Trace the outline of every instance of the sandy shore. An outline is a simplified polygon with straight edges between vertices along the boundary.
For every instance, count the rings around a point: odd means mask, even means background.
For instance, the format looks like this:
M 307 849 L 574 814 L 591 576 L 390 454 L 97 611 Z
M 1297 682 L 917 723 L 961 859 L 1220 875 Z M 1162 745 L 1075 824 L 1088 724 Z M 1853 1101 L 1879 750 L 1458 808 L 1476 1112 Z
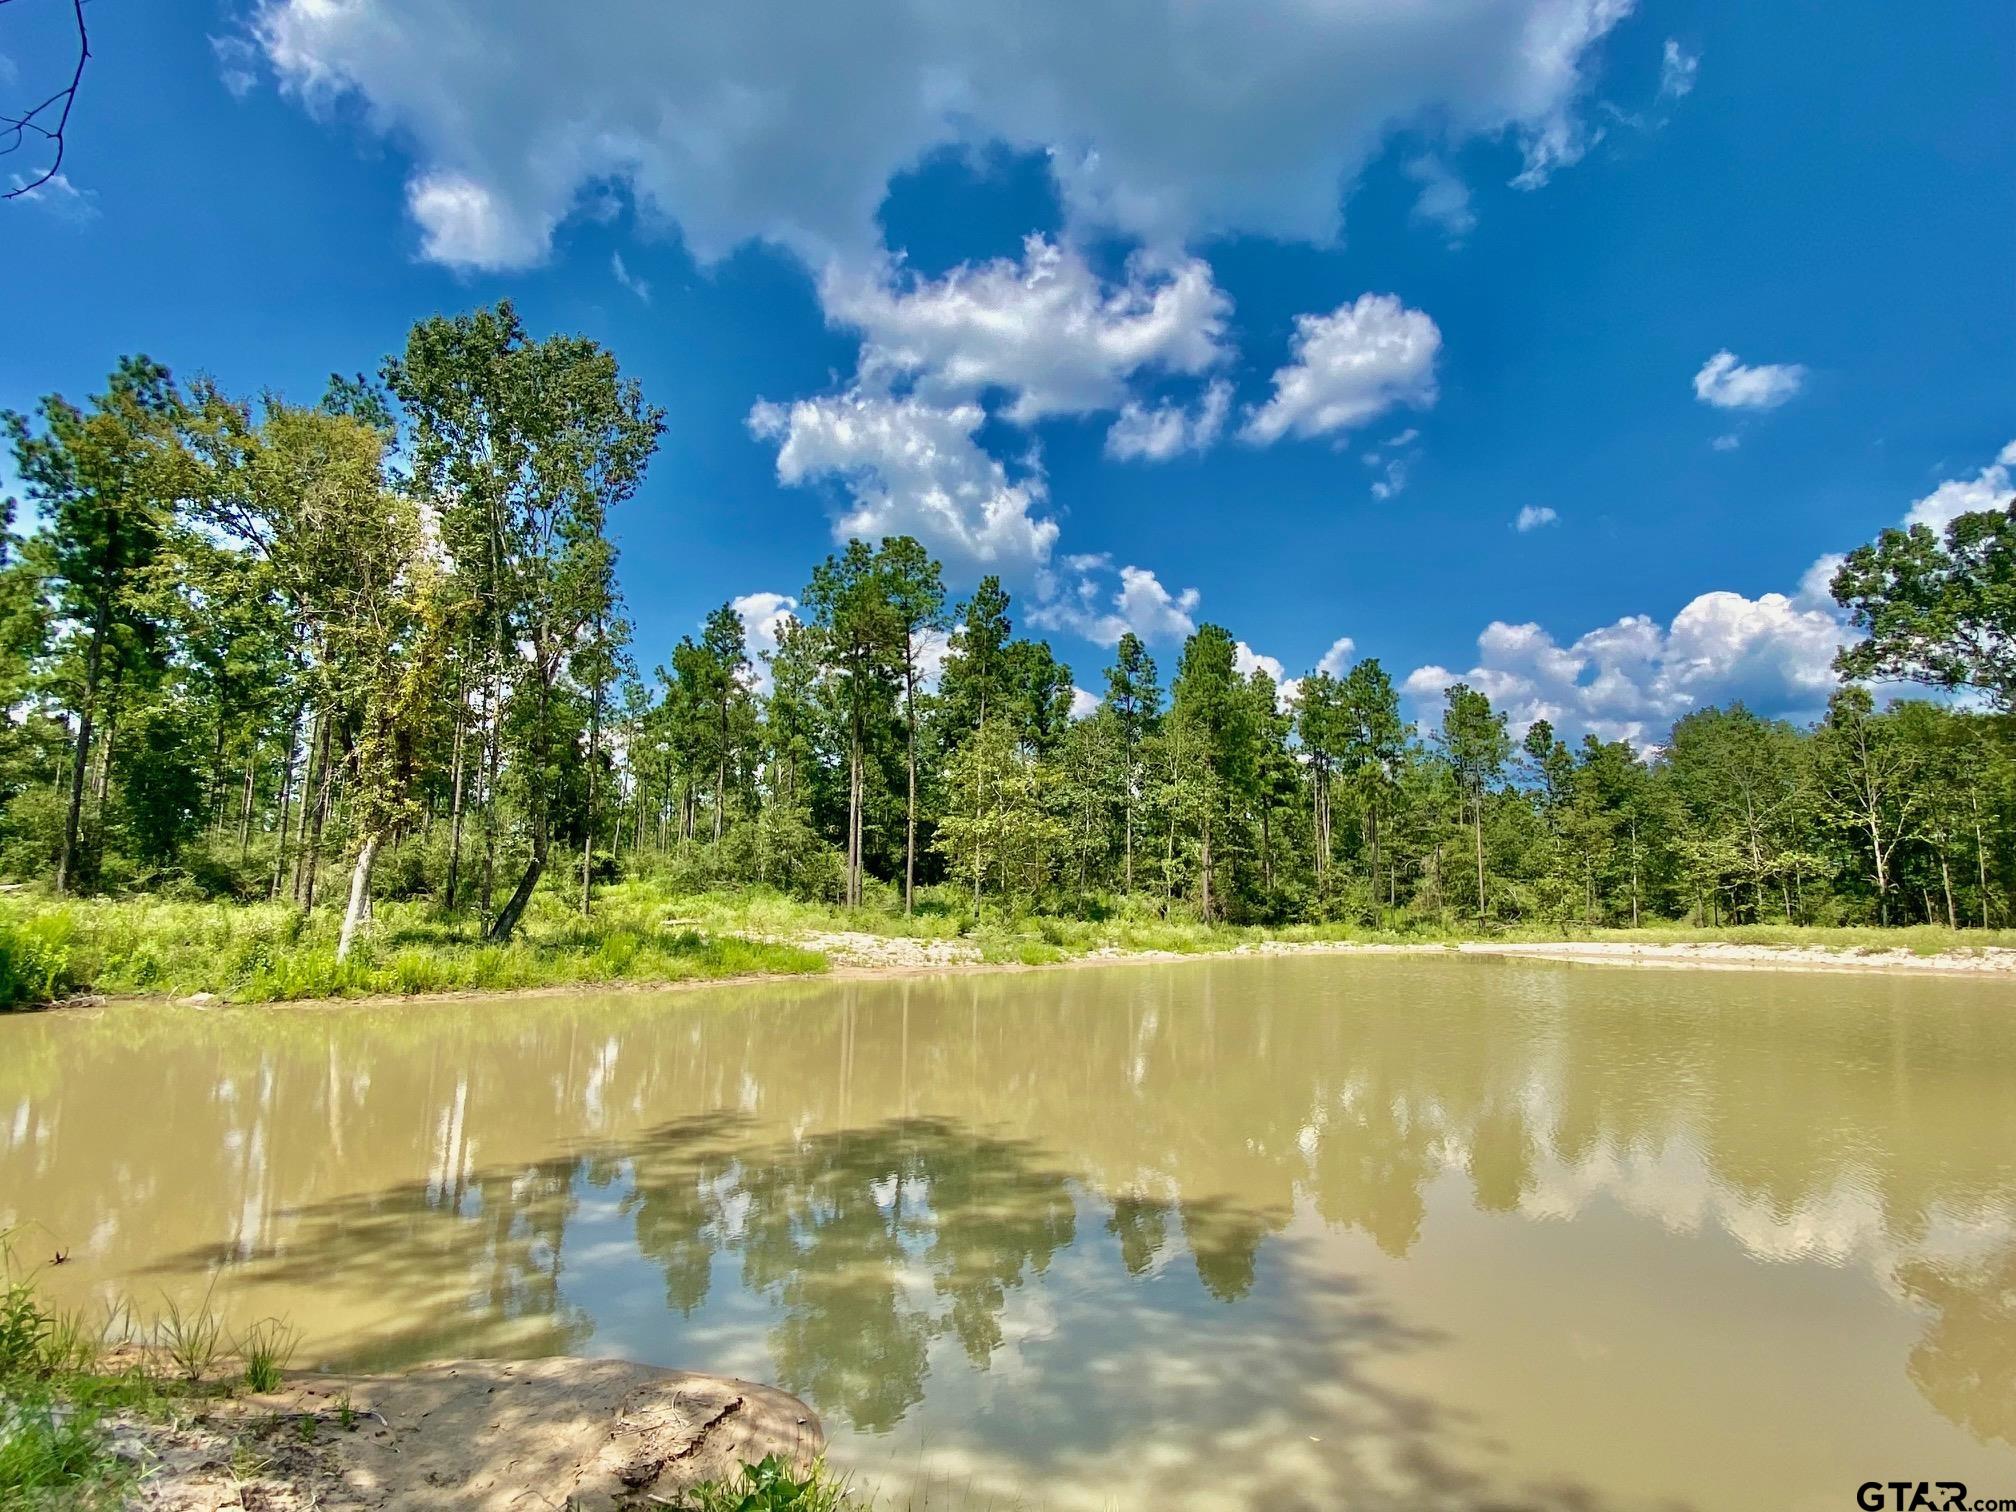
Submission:
M 1462 955 L 1629 967 L 1944 975 L 1994 979 L 2016 978 L 2016 948 L 1997 947 L 1924 955 L 1900 948 L 1781 946 L 1718 942 L 1541 941 L 1394 942 L 1262 941 L 1218 951 L 1187 952 L 1103 947 L 1053 963 L 990 962 L 964 942 L 877 935 L 865 932 L 821 932 L 790 937 L 751 935 L 746 937 L 796 945 L 826 954 L 832 966 L 825 973 L 760 973 L 686 980 L 559 984 L 529 988 L 294 1000 L 253 1006 L 300 1009 L 392 1004 L 442 1004 L 468 1001 L 665 993 L 748 986 L 888 979 L 981 973 L 1021 973 L 1125 965 L 1307 955 L 1330 956 Z M 156 996 L 85 997 L 49 1006 L 74 1009 L 164 1001 Z M 226 1000 L 208 993 L 169 1000 L 185 1006 L 222 1007 Z
M 169 1420 L 129 1417 L 113 1423 L 114 1451 L 138 1465 L 143 1479 L 126 1505 L 135 1512 L 376 1512 L 427 1506 L 449 1512 L 524 1512 L 525 1507 L 604 1509 L 679 1505 L 687 1487 L 730 1477 L 770 1453 L 807 1468 L 824 1448 L 823 1431 L 808 1406 L 779 1390 L 747 1382 L 610 1360 L 555 1358 L 521 1362 L 467 1361 L 428 1365 L 399 1375 L 290 1374 L 279 1392 L 217 1399 Z

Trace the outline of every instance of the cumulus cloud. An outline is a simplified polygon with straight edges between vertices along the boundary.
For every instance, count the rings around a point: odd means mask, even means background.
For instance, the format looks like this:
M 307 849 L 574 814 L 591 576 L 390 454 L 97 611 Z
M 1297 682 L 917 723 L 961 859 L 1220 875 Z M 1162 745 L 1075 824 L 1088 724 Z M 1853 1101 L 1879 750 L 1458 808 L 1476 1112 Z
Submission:
M 1784 404 L 1801 390 L 1808 370 L 1797 364 L 1742 364 L 1734 353 L 1724 348 L 1713 355 L 1694 376 L 1693 387 L 1698 400 L 1718 409 L 1772 409 Z
M 1118 408 L 1126 397 L 1128 380 L 1141 371 L 1199 375 L 1228 356 L 1223 337 L 1232 302 L 1215 285 L 1209 265 L 1193 257 L 1163 261 L 1136 254 L 1118 284 L 1107 285 L 1076 250 L 1031 235 L 1020 262 L 1004 259 L 957 267 L 939 280 L 905 280 L 881 262 L 865 275 L 831 266 L 821 280 L 821 299 L 829 322 L 861 331 L 860 375 L 864 384 L 881 388 L 908 381 L 917 393 L 940 402 L 970 399 L 998 389 L 1010 395 L 1003 415 L 1021 425 L 1049 416 Z
M 1765 712 L 1816 716 L 1834 685 L 1831 660 L 1846 637 L 1841 621 L 1825 608 L 1803 607 L 1783 594 L 1768 593 L 1754 599 L 1722 590 L 1697 596 L 1664 627 L 1648 616 L 1628 616 L 1562 646 L 1537 624 L 1490 623 L 1478 638 L 1477 662 L 1463 672 L 1433 665 L 1414 670 L 1404 688 L 1430 714 L 1447 686 L 1461 680 L 1482 691 L 1506 714 L 1516 734 L 1542 717 L 1571 733 L 1581 730 L 1642 745 L 1662 739 L 1673 720 L 1696 706 L 1739 699 Z
M 1063 564 L 1069 581 L 1051 583 L 1030 611 L 1031 622 L 1042 628 L 1070 631 L 1098 645 L 1113 646 L 1129 631 L 1149 642 L 1180 641 L 1196 631 L 1194 616 L 1201 595 L 1193 586 L 1172 593 L 1151 570 L 1129 564 L 1115 570 L 1110 557 L 1102 554 L 1070 557 Z
M 1361 425 L 1400 403 L 1423 408 L 1435 401 L 1434 363 L 1442 341 L 1438 327 L 1426 313 L 1405 307 L 1394 295 L 1366 294 L 1328 314 L 1298 315 L 1291 348 L 1292 362 L 1274 372 L 1272 398 L 1251 413 L 1241 433 L 1250 443 L 1265 445 L 1290 434 L 1302 438 L 1321 436 Z
M 1662 97 L 1673 99 L 1683 98 L 1694 89 L 1700 61 L 1698 55 L 1687 52 L 1676 39 L 1669 38 L 1664 42 L 1659 92 Z
M 1313 5 L 1294 0 L 1210 0 L 1149 8 L 1101 0 L 1037 21 L 1015 0 L 878 0 L 824 9 L 775 0 L 697 11 L 640 0 L 563 7 L 537 0 L 258 0 L 248 30 L 286 91 L 325 118 L 349 102 L 366 129 L 395 140 L 413 158 L 410 205 L 429 257 L 466 267 L 511 268 L 543 259 L 559 222 L 611 182 L 625 186 L 645 217 L 676 223 L 696 257 L 711 262 L 751 238 L 781 243 L 820 267 L 836 254 L 864 257 L 880 243 L 876 215 L 890 179 L 934 150 L 992 142 L 1046 154 L 1072 226 L 1167 246 L 1230 231 L 1327 242 L 1337 234 L 1343 189 L 1395 130 L 1432 118 L 1448 140 L 1509 139 L 1522 154 L 1521 183 L 1537 183 L 1582 153 L 1592 136 L 1578 120 L 1596 45 L 1629 10 L 1628 0 L 1417 0 L 1387 6 Z
M 1714 438 L 1710 444 L 1712 449 L 1718 452 L 1726 452 L 1738 449 L 1741 443 L 1740 436 L 1734 433 L 1725 433 Z
M 1513 523 L 1516 531 L 1526 533 L 1557 523 L 1559 518 L 1557 511 L 1548 506 L 1535 506 L 1530 504 L 1521 508 Z
M 1904 521 L 1905 526 L 1923 524 L 1940 533 L 1957 515 L 2007 507 L 2012 491 L 2012 469 L 2016 469 L 2016 440 L 2003 448 L 1994 461 L 1972 479 L 1944 481 L 1929 494 L 1914 502 Z
M 1230 408 L 1231 390 L 1228 382 L 1216 380 L 1209 385 L 1194 407 L 1166 400 L 1149 407 L 1131 399 L 1124 405 L 1106 437 L 1105 454 L 1116 460 L 1166 461 L 1183 454 L 1208 450 L 1219 438 Z
M 1276 658 L 1257 652 L 1244 641 L 1237 641 L 1235 645 L 1235 670 L 1244 678 L 1256 670 L 1263 670 L 1277 684 L 1283 683 L 1285 673 L 1284 665 Z
M 1349 670 L 1355 655 L 1355 641 L 1348 635 L 1336 639 L 1317 663 L 1316 671 L 1341 678 Z
M 1404 171 L 1420 188 L 1412 212 L 1416 219 L 1439 226 L 1453 245 L 1459 245 L 1475 228 L 1477 221 L 1467 185 L 1450 170 L 1440 157 L 1430 154 L 1410 159 Z
M 799 602 L 792 596 L 772 591 L 759 591 L 735 597 L 729 605 L 741 619 L 751 663 L 746 679 L 758 692 L 767 692 L 772 681 L 768 658 L 777 650 L 782 625 L 794 617 Z
M 1070 717 L 1074 720 L 1081 720 L 1091 717 L 1098 709 L 1101 701 L 1099 697 L 1085 689 L 1073 685 Z
M 477 180 L 457 173 L 425 173 L 408 183 L 408 211 L 422 232 L 422 253 L 427 259 L 457 267 L 492 269 L 520 267 L 538 261 L 544 254 L 556 217 L 529 212 Z
M 778 442 L 777 477 L 790 486 L 832 477 L 845 487 L 850 502 L 833 524 L 836 539 L 910 534 L 956 567 L 1030 576 L 1047 562 L 1058 535 L 1058 525 L 1038 512 L 1047 494 L 1041 474 L 1027 469 L 1018 479 L 974 439 L 985 417 L 978 404 L 936 405 L 922 399 L 867 392 L 857 386 L 835 395 L 798 400 L 788 405 L 757 402 L 747 420 L 754 436 Z

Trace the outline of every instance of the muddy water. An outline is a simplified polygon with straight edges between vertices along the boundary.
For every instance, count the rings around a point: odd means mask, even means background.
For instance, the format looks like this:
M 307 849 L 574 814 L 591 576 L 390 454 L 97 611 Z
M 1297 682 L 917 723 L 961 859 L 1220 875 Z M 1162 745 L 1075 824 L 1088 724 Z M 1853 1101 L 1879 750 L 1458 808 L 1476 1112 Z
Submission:
M 26 1257 L 68 1253 L 46 1278 L 70 1300 L 120 1293 L 147 1310 L 209 1297 L 236 1325 L 281 1314 L 305 1331 L 300 1362 L 383 1368 L 443 1355 L 612 1354 L 777 1381 L 816 1405 L 859 1483 L 936 1507 L 1850 1508 L 1864 1480 L 1965 1480 L 1975 1495 L 2016 1495 L 2016 992 L 2005 984 L 1459 960 L 1302 958 L 585 999 L 300 1010 L 138 1008 L 0 1019 L 0 1216 Z

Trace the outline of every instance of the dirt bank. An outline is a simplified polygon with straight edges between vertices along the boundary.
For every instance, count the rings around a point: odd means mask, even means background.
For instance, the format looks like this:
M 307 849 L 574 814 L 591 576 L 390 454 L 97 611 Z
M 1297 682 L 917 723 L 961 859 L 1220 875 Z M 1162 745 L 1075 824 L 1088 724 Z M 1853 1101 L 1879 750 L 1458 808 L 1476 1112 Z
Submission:
M 397 1375 L 291 1374 L 280 1392 L 217 1400 L 167 1423 L 127 1417 L 113 1425 L 117 1452 L 140 1465 L 144 1477 L 127 1506 L 152 1512 L 366 1512 L 422 1506 L 452 1512 L 525 1512 L 529 1508 L 637 1508 L 677 1504 L 683 1490 L 774 1453 L 807 1467 L 823 1449 L 824 1433 L 809 1407 L 779 1390 L 736 1380 L 612 1361 L 561 1358 L 522 1362 L 452 1361 Z

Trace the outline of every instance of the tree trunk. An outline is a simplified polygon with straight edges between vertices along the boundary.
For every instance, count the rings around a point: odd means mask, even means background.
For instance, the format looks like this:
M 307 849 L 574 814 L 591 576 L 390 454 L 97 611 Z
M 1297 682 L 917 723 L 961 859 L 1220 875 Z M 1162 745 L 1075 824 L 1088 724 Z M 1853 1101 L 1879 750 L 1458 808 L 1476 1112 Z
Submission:
M 328 714 L 326 710 L 317 710 L 312 728 L 311 741 L 303 776 L 302 803 L 295 848 L 295 867 L 291 894 L 297 906 L 306 906 L 303 901 L 308 881 L 308 846 L 310 830 L 327 781 L 327 757 L 329 741 Z
M 276 855 L 269 893 L 269 901 L 278 902 L 286 868 L 292 786 L 299 721 L 303 711 L 298 708 L 287 728 L 287 742 L 282 761 L 279 789 L 278 821 L 276 827 Z
M 906 917 L 912 915 L 914 904 L 916 845 L 917 765 L 914 652 L 906 663 L 907 776 L 904 910 Z
M 369 916 L 370 882 L 380 844 L 380 835 L 374 831 L 366 837 L 359 851 L 352 875 L 347 904 L 336 955 L 337 962 L 342 962 L 348 957 L 357 934 Z
M 1200 828 L 1200 917 L 1206 925 L 1211 921 L 1213 906 L 1211 894 L 1212 866 L 1210 817 L 1207 811 Z
M 1989 898 L 1985 843 L 1980 817 L 1978 793 L 1969 795 L 1973 806 L 1982 929 L 1989 929 Z
M 1473 806 L 1477 881 L 1479 894 L 1479 918 L 1480 926 L 1487 922 L 1488 912 L 1483 844 L 1482 837 L 1482 801 L 1481 793 Z
M 444 910 L 452 914 L 455 908 L 458 889 L 466 778 L 466 690 L 462 674 L 458 669 L 451 761 L 451 798 L 449 851 L 443 897 Z
M 94 712 L 102 673 L 104 643 L 109 617 L 109 599 L 99 605 L 87 654 L 85 687 L 80 709 L 66 813 L 55 877 L 55 891 L 59 896 L 69 890 L 73 880 L 87 771 L 90 753 Z
M 589 734 L 581 882 L 581 910 L 585 919 L 590 913 L 592 900 L 592 875 L 596 817 L 596 779 L 598 774 L 599 732 L 603 687 L 601 675 L 597 672 L 591 697 L 591 714 Z M 718 813 L 717 809 L 717 844 L 719 837 Z M 598 621 L 598 638 L 602 630 Z M 617 825 L 620 831 L 620 811 Z
M 548 840 L 542 832 L 535 835 L 533 853 L 518 884 L 488 931 L 488 938 L 493 943 L 501 944 L 507 942 L 527 907 L 546 864 Z

